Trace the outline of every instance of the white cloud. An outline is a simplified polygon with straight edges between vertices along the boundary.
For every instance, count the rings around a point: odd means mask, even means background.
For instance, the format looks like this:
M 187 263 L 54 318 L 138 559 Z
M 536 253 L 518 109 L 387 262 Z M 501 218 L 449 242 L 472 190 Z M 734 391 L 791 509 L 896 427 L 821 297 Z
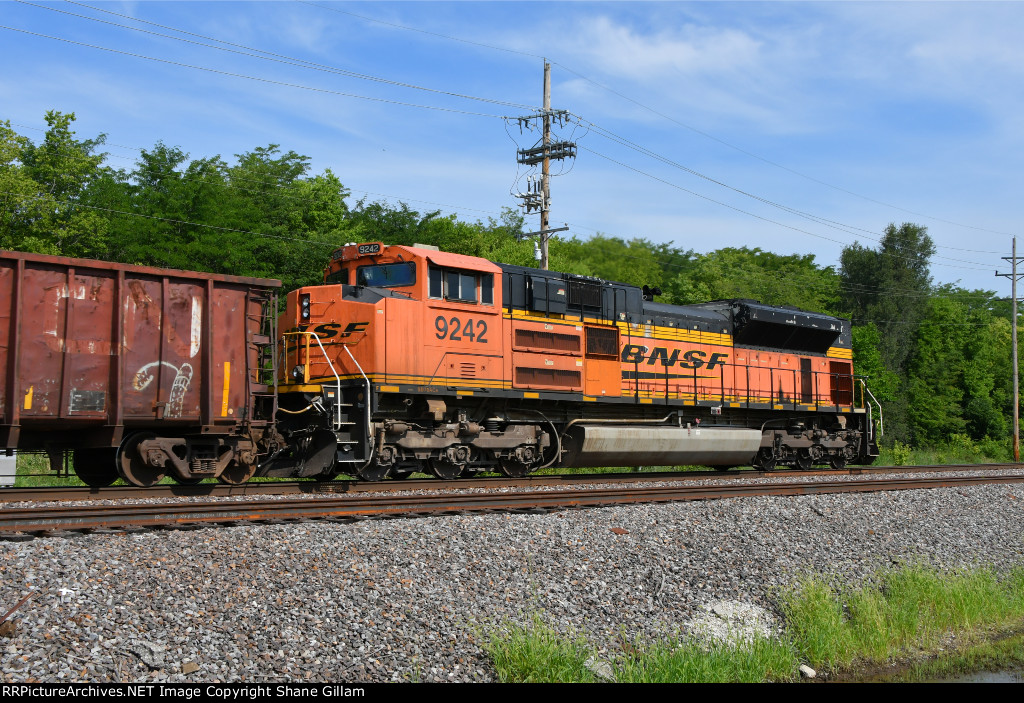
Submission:
M 674 29 L 664 29 L 652 34 L 643 34 L 634 28 L 615 22 L 605 15 L 583 21 L 580 29 L 566 47 L 574 53 L 588 57 L 590 62 L 608 74 L 643 83 L 648 83 L 681 76 L 712 76 L 756 69 L 761 57 L 762 43 L 740 29 L 711 27 L 687 24 Z

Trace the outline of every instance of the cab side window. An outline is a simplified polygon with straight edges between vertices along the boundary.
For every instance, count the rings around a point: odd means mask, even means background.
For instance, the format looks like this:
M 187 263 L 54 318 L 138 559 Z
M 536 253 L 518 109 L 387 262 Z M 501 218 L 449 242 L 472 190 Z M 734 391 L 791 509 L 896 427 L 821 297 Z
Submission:
M 327 275 L 325 282 L 328 283 L 332 283 L 349 284 L 350 277 L 348 269 L 340 269 Z
M 439 267 L 430 264 L 428 272 L 428 294 L 430 298 L 447 300 L 465 303 L 478 303 L 486 305 L 493 305 L 494 297 L 493 291 L 494 279 L 493 274 L 486 274 L 458 269 Z

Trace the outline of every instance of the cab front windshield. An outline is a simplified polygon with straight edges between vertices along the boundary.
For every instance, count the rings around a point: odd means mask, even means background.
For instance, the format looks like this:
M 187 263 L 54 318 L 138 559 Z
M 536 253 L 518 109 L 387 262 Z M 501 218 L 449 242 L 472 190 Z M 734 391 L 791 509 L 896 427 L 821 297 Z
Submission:
M 414 285 L 416 279 L 414 262 L 402 262 L 398 263 L 363 266 L 357 268 L 356 285 L 372 287 L 398 287 Z

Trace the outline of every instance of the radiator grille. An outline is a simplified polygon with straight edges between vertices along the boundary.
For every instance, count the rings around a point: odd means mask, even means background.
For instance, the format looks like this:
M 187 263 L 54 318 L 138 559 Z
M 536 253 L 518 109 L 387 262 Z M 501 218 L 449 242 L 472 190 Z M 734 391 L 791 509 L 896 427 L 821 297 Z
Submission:
M 586 329 L 587 347 L 587 355 L 595 357 L 604 357 L 617 358 L 619 353 L 618 344 L 618 336 L 617 329 L 613 328 L 589 327 Z
M 581 384 L 581 375 L 579 371 L 548 368 L 515 367 L 515 379 L 516 385 L 525 386 L 544 386 L 566 388 L 578 388 Z
M 519 329 L 516 333 L 515 342 L 517 346 L 564 352 L 579 352 L 581 348 L 581 341 L 578 335 L 567 334 L 537 330 Z

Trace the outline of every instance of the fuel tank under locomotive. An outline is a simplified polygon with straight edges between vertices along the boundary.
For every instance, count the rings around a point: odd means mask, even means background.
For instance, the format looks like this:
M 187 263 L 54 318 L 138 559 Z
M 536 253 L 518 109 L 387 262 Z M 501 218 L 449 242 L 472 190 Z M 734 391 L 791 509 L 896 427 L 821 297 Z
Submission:
M 751 464 L 762 444 L 762 432 L 757 429 L 731 427 L 683 426 L 664 426 L 638 427 L 634 425 L 587 424 L 583 423 L 569 428 L 562 438 L 562 459 L 558 466 L 570 467 L 628 466 L 633 465 L 663 466 L 682 465 L 735 466 Z

